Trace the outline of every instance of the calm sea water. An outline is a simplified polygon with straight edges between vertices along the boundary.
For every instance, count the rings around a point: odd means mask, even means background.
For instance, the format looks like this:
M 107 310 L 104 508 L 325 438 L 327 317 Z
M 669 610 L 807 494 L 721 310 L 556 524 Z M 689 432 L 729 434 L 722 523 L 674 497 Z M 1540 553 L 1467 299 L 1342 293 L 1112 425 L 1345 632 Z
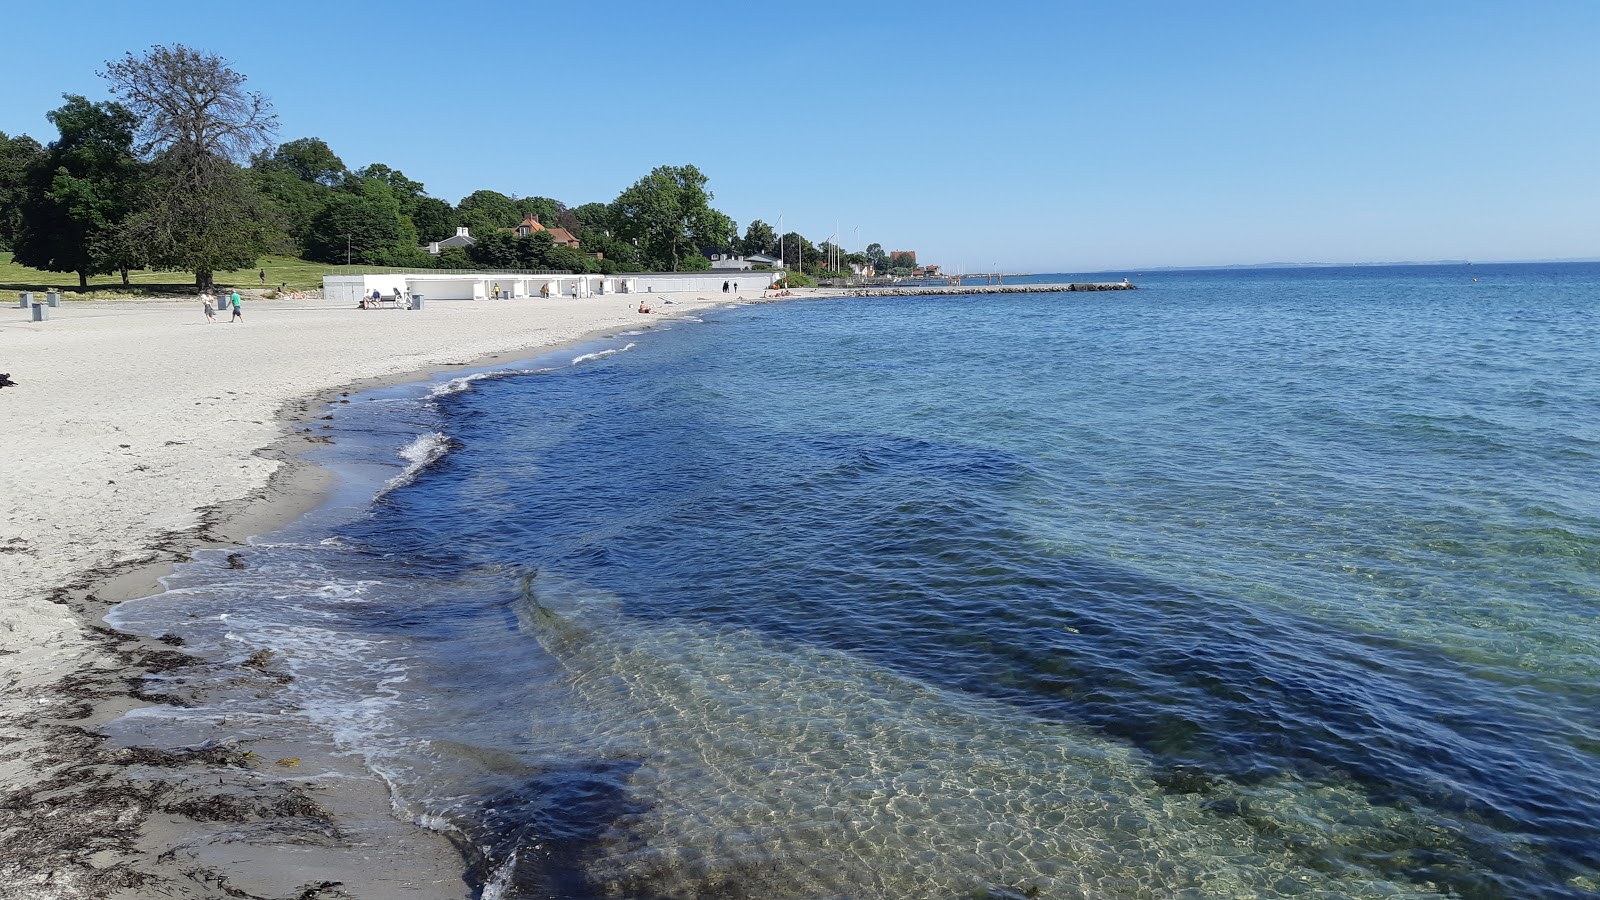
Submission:
M 241 736 L 294 727 L 360 755 L 393 786 L 397 813 L 461 835 L 475 848 L 474 879 L 488 897 L 1588 897 L 1600 886 L 1600 265 L 1570 264 L 1149 273 L 1137 292 L 815 301 L 729 310 L 468 379 L 380 391 L 337 406 L 326 462 L 344 477 L 332 505 L 226 564 L 219 552 L 180 568 L 163 596 L 122 606 L 114 620 L 223 658 L 270 646 L 295 680 L 270 700 L 226 699 Z

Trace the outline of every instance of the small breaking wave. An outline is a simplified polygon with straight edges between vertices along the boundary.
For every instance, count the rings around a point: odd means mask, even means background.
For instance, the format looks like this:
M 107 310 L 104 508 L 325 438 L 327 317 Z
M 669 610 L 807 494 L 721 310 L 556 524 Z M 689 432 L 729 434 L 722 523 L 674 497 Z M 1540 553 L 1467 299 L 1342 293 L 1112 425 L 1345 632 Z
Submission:
M 571 363 L 573 365 L 605 358 L 613 355 L 631 350 L 636 346 L 636 342 L 630 342 L 620 348 L 613 348 L 580 355 L 574 358 Z
M 428 432 L 417 437 L 399 451 L 399 455 L 408 462 L 406 467 L 379 490 L 374 499 L 381 498 L 389 492 L 413 482 L 420 473 L 445 455 L 455 443 L 452 439 L 440 432 Z
M 536 375 L 548 372 L 551 368 L 539 368 L 535 369 L 514 369 L 477 372 L 450 379 L 433 387 L 424 397 L 425 400 L 433 400 L 463 392 L 469 389 L 478 381 L 503 378 L 521 375 Z

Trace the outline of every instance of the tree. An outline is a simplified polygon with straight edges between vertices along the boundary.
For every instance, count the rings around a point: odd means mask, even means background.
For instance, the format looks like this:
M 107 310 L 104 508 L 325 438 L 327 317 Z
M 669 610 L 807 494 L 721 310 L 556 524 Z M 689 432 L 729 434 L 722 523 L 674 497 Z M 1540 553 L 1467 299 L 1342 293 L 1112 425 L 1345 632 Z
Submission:
M 488 268 L 503 269 L 520 268 L 522 256 L 516 235 L 506 231 L 493 231 L 478 238 L 475 244 L 467 248 L 467 254 L 474 264 Z
M 781 237 L 783 260 L 786 267 L 801 269 L 807 261 L 817 259 L 819 254 L 809 241 L 796 232 L 790 232 Z
M 343 263 L 380 264 L 398 245 L 400 232 L 398 214 L 392 202 L 386 204 L 374 198 L 358 193 L 339 191 L 333 193 L 313 221 L 306 250 L 312 260 L 329 263 Z
M 92 103 L 82 96 L 64 95 L 68 103 L 47 115 L 60 134 L 30 168 L 22 211 L 22 223 L 15 240 L 15 259 L 22 264 L 49 271 L 78 273 L 80 287 L 87 287 L 89 275 L 124 270 L 134 263 L 130 247 L 121 240 L 119 233 L 135 202 L 144 175 L 132 152 L 137 120 L 129 109 L 115 102 Z
M 529 214 L 533 215 L 546 227 L 558 226 L 566 210 L 565 205 L 554 199 L 545 197 L 532 197 L 515 200 L 514 204 L 518 214 L 517 222 L 512 225 L 520 223 L 523 217 Z
M 611 215 L 612 209 L 609 204 L 594 202 L 579 206 L 571 211 L 580 228 L 573 232 L 587 243 L 593 231 L 607 232 L 612 229 Z
M 758 219 L 748 225 L 743 239 L 740 246 L 741 252 L 746 255 L 761 254 L 776 256 L 778 249 L 778 237 L 773 228 L 763 221 Z
M 887 268 L 888 256 L 880 243 L 871 243 L 866 249 L 865 253 L 868 263 L 876 269 L 882 270 Z
M 346 176 L 348 171 L 342 160 L 320 138 L 308 137 L 287 142 L 277 147 L 270 158 L 270 164 L 291 174 L 303 181 L 330 187 L 338 186 Z
M 0 131 L 0 250 L 11 250 L 22 225 L 22 207 L 28 192 L 28 175 L 43 156 L 44 150 L 37 141 L 26 135 L 8 137 Z
M 619 238 L 634 243 L 645 266 L 654 270 L 676 271 L 699 265 L 685 262 L 704 247 L 725 248 L 737 237 L 733 220 L 709 207 L 713 195 L 705 189 L 707 178 L 694 165 L 658 167 L 626 190 L 614 201 L 612 218 Z
M 178 45 L 153 47 L 139 58 L 130 53 L 120 60 L 108 62 L 103 74 L 113 91 L 142 121 L 143 151 L 155 161 L 155 182 L 143 209 L 129 224 L 148 250 L 155 265 L 194 272 L 200 290 L 213 287 L 213 271 L 253 266 L 266 239 L 268 221 L 259 197 L 235 162 L 266 146 L 277 122 L 270 103 L 262 94 L 244 90 L 245 76 L 231 69 L 223 57 Z
M 334 190 L 320 183 L 303 180 L 292 172 L 272 165 L 271 160 L 258 160 L 251 168 L 249 175 L 255 189 L 264 199 L 272 220 L 281 234 L 279 243 L 287 243 L 292 253 L 306 254 L 311 237 L 312 223 L 328 202 Z
M 576 273 L 586 273 L 602 271 L 600 262 L 584 252 L 563 246 L 556 246 L 551 248 L 543 264 L 547 268 L 570 271 Z
M 321 139 L 302 138 L 280 145 L 270 154 L 263 150 L 252 159 L 251 178 L 256 188 L 265 198 L 278 225 L 297 254 L 308 254 L 312 223 L 328 202 L 334 186 L 341 184 L 348 175 L 346 166 Z
M 516 202 L 506 195 L 490 190 L 477 190 L 463 199 L 456 205 L 457 219 L 460 225 L 468 226 L 476 238 L 485 236 L 500 228 L 510 228 L 521 222 L 523 214 L 517 210 Z
M 517 266 L 530 269 L 549 268 L 562 268 L 550 262 L 557 249 L 566 250 L 555 246 L 554 237 L 547 231 L 539 231 L 517 238 Z
M 415 209 L 411 213 L 413 224 L 420 242 L 425 243 L 444 240 L 454 234 L 456 217 L 454 209 L 445 201 L 429 196 L 417 197 Z
M 397 201 L 405 209 L 414 204 L 416 199 L 424 194 L 425 188 L 423 184 L 405 176 L 403 172 L 380 163 L 373 163 L 351 174 L 354 178 L 378 180 L 386 184 Z

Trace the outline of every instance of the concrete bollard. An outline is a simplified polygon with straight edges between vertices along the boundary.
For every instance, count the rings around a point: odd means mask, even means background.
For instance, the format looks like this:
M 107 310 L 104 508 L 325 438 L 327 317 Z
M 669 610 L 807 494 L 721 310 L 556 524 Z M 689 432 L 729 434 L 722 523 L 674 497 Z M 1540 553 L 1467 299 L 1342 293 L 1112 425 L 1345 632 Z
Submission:
M 423 294 L 413 293 L 412 292 L 410 300 L 410 309 L 415 310 L 420 310 L 423 308 L 424 298 Z
M 42 322 L 48 320 L 49 316 L 49 307 L 43 304 L 34 304 L 32 307 L 32 321 L 37 322 Z
M 49 307 L 55 308 L 59 307 L 61 295 L 60 292 L 53 291 L 46 293 L 46 302 Z
M 18 295 L 18 308 L 27 309 L 32 306 L 33 292 L 20 292 Z

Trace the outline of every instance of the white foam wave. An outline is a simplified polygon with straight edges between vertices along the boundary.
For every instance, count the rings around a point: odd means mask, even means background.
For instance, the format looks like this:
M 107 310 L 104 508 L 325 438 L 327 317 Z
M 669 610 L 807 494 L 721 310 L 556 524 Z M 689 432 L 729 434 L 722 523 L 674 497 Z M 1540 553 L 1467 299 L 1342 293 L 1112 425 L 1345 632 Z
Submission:
M 440 384 L 431 389 L 426 396 L 426 399 L 435 399 L 466 391 L 477 381 L 498 376 L 502 373 L 480 372 L 451 379 Z
M 482 900 L 504 900 L 514 872 L 517 859 L 517 852 L 513 851 L 507 858 L 492 874 L 485 885 L 481 894 Z
M 636 346 L 636 342 L 630 342 L 620 348 L 614 348 L 581 355 L 573 359 L 571 365 L 577 365 L 581 363 L 604 358 L 623 352 L 629 351 Z
M 393 490 L 411 483 L 425 469 L 444 456 L 450 448 L 451 442 L 449 437 L 439 432 L 429 432 L 419 436 L 400 450 L 399 455 L 409 463 L 404 470 L 386 483 L 376 496 L 381 497 Z
M 425 813 L 414 817 L 413 822 L 420 827 L 439 833 L 459 833 L 460 829 L 443 817 L 438 815 Z
M 478 372 L 453 378 L 435 386 L 424 396 L 424 400 L 434 400 L 469 390 L 478 380 L 495 379 L 519 375 L 541 374 L 549 371 L 548 368 L 531 369 L 498 370 Z

